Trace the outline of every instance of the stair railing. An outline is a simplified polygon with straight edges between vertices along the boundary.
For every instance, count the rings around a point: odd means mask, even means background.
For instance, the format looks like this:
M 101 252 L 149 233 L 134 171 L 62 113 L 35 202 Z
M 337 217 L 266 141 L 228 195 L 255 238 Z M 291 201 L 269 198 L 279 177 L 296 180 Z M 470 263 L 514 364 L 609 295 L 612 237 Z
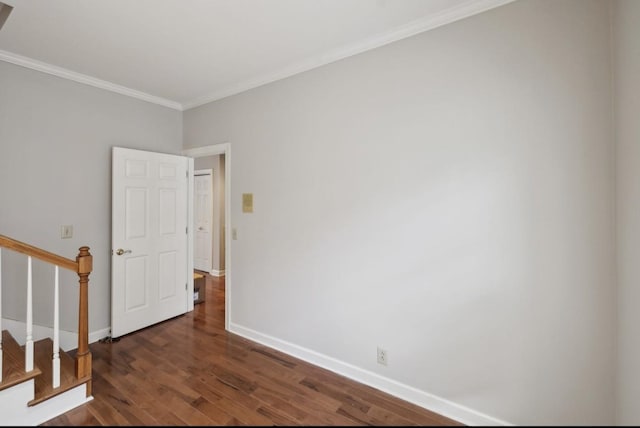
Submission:
M 59 332 L 59 267 L 74 271 L 79 277 L 79 307 L 78 346 L 75 358 L 75 375 L 77 379 L 86 379 L 87 389 L 87 396 L 91 396 L 91 382 L 92 360 L 88 344 L 88 290 L 89 276 L 92 270 L 92 257 L 87 246 L 81 247 L 75 261 L 49 252 L 5 236 L 0 235 L 0 333 L 2 329 L 1 299 L 2 293 L 2 274 L 1 249 L 4 248 L 27 255 L 27 291 L 25 361 L 25 372 L 33 371 L 34 362 L 33 345 L 32 270 L 32 257 L 55 266 L 54 275 L 54 330 L 52 364 L 53 370 L 53 388 L 60 387 Z M 0 334 L 0 382 L 2 382 L 2 338 Z

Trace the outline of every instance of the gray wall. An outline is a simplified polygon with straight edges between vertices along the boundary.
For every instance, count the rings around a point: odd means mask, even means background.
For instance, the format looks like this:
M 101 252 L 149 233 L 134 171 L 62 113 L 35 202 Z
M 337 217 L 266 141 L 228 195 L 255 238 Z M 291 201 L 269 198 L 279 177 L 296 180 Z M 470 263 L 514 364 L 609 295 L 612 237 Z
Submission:
M 617 174 L 617 189 L 618 295 L 618 358 L 617 423 L 627 425 L 638 425 L 640 421 L 640 339 L 638 332 L 640 325 L 640 313 L 637 308 L 637 304 L 640 300 L 640 265 L 637 260 L 640 253 L 640 44 L 640 1 L 616 1 L 614 12 L 614 21 L 616 54 L 614 63 L 616 90 Z
M 180 112 L 6 63 L 0 61 L 0 233 L 74 259 L 80 246 L 88 245 L 94 257 L 94 270 L 90 277 L 89 304 L 89 330 L 93 332 L 110 326 L 111 173 L 111 147 L 116 146 L 177 154 L 181 152 L 182 116 Z M 35 263 L 34 322 L 47 326 L 52 326 L 52 297 L 53 279 L 51 267 Z M 77 275 L 64 273 L 61 278 L 61 328 L 77 332 Z M 3 317 L 24 320 L 26 297 L 23 286 L 16 287 L 3 287 Z M 26 284 L 26 260 L 5 251 L 3 255 L 3 281 L 7 284 Z M 60 239 L 60 225 L 74 225 L 73 239 Z
M 89 245 L 95 258 L 90 291 L 90 332 L 110 326 L 110 170 L 112 145 L 177 154 L 183 147 L 196 147 L 229 140 L 233 151 L 232 217 L 240 239 L 233 241 L 233 278 L 232 325 L 251 329 L 516 424 L 637 424 L 640 419 L 640 342 L 636 338 L 640 272 L 634 258 L 640 249 L 639 125 L 635 115 L 640 108 L 639 2 L 614 1 L 614 39 L 609 41 L 609 1 L 519 1 L 454 24 L 184 113 L 184 135 L 180 112 L 0 62 L 0 232 L 74 259 L 80 245 Z M 35 262 L 36 323 L 51 326 L 51 271 Z M 65 273 L 62 278 L 62 328 L 77 330 L 77 278 Z M 24 320 L 25 297 L 21 286 L 3 288 L 3 316 Z M 24 283 L 25 259 L 3 251 L 3 283 Z M 255 213 L 241 214 L 241 193 L 254 192 Z M 375 346 L 389 350 L 389 367 L 375 365 Z M 74 224 L 74 239 L 60 240 L 58 227 Z M 614 93 L 611 89 L 610 41 L 614 47 Z M 615 108 L 616 150 L 614 154 L 611 110 Z
M 229 141 L 232 148 L 232 226 L 238 229 L 238 240 L 233 241 L 231 328 L 247 329 L 363 369 L 514 424 L 609 424 L 614 422 L 615 298 L 614 261 L 614 154 L 612 140 L 609 3 L 600 1 L 568 0 L 562 1 L 519 1 L 330 65 L 184 112 L 184 147 L 196 147 Z M 241 213 L 241 193 L 254 193 L 254 214 Z M 389 366 L 376 365 L 376 346 L 388 349 Z

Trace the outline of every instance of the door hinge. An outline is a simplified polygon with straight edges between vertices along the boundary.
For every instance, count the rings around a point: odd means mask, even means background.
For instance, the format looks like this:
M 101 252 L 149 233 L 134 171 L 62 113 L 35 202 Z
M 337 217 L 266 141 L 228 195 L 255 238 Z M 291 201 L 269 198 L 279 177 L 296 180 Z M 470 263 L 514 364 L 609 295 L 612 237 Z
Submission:
M 185 230 L 185 234 L 188 234 L 188 227 L 186 227 Z
M 189 176 L 189 171 L 187 171 L 189 170 L 185 171 L 186 175 L 186 178 L 190 177 Z
M 185 290 L 189 289 L 188 288 L 188 283 L 185 283 Z

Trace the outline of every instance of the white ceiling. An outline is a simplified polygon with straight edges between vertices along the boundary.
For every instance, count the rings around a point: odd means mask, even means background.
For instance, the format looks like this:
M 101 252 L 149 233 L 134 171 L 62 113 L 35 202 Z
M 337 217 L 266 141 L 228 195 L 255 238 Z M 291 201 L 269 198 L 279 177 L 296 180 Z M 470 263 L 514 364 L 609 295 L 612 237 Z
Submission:
M 15 8 L 0 32 L 0 59 L 182 110 L 193 107 L 331 62 L 512 1 L 508 0 L 2 0 Z

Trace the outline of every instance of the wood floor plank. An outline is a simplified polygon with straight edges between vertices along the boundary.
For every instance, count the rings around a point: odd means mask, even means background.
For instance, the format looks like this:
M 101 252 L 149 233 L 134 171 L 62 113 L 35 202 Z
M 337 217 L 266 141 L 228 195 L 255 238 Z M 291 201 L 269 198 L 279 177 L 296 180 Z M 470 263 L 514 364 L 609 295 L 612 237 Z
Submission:
M 224 327 L 224 278 L 206 277 L 206 299 L 190 313 L 129 334 L 112 343 L 97 342 L 90 345 L 93 356 L 93 400 L 43 424 L 47 426 L 73 426 L 154 425 L 175 426 L 198 425 L 237 426 L 271 426 L 275 425 L 330 426 L 382 425 L 393 426 L 435 426 L 462 425 L 457 422 L 367 386 L 226 331 Z
M 227 425 L 234 420 L 238 421 L 237 420 L 225 412 L 208 400 L 202 396 L 192 402 L 191 405 L 197 410 L 206 415 L 210 419 L 211 419 L 214 425 Z
M 167 406 L 171 408 L 173 413 L 185 422 L 188 426 L 197 425 L 195 426 L 213 425 L 214 421 L 191 404 L 194 402 L 186 402 L 179 397 L 174 395 L 166 403 Z
M 100 361 L 96 361 L 94 364 L 94 370 L 100 373 L 103 379 L 111 384 L 118 391 L 127 391 L 127 400 L 130 400 L 131 405 L 135 406 L 149 414 L 156 414 L 159 409 L 153 405 L 157 403 L 157 398 L 149 394 L 145 391 L 139 388 L 136 383 L 130 382 L 126 376 L 114 376 L 107 370 L 103 370 L 104 362 Z
M 81 406 L 70 411 L 59 417 L 44 423 L 43 426 L 97 426 L 102 425 L 93 415 L 88 406 Z
M 115 387 L 100 375 L 96 374 L 94 378 L 102 389 L 103 394 L 107 403 L 128 421 L 131 425 L 153 425 L 157 424 L 156 419 L 152 417 L 143 409 L 135 404 L 126 392 Z
M 248 425 L 272 425 L 272 421 L 264 417 L 257 412 L 262 403 L 255 398 L 241 393 L 228 385 L 219 382 L 213 375 L 209 375 L 209 377 L 203 376 L 193 383 L 193 387 L 202 393 L 205 398 L 213 397 L 211 401 L 214 406 L 224 412 Z M 213 398 L 217 396 L 217 399 Z

